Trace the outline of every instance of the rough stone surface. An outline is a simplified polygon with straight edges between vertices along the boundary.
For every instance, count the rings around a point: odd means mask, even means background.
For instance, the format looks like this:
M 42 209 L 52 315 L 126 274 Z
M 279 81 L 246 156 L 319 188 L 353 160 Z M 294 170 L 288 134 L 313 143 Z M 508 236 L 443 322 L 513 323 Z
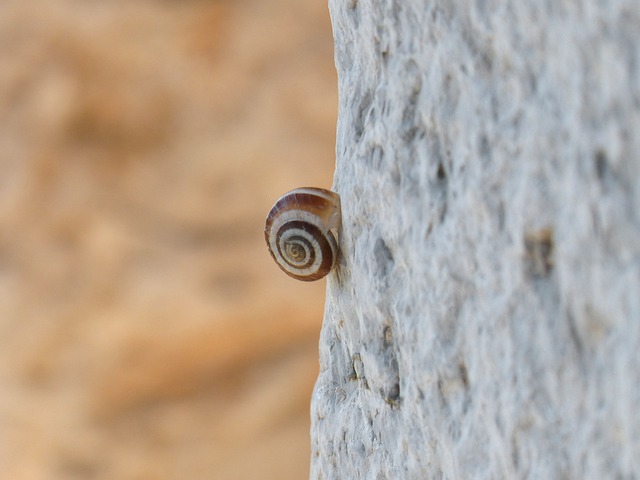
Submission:
M 328 279 L 328 297 L 321 339 L 321 369 L 312 404 L 312 479 L 481 479 L 638 478 L 640 474 L 640 79 L 640 11 L 636 1 L 531 2 L 331 0 L 340 100 L 335 187 L 343 199 L 342 264 Z

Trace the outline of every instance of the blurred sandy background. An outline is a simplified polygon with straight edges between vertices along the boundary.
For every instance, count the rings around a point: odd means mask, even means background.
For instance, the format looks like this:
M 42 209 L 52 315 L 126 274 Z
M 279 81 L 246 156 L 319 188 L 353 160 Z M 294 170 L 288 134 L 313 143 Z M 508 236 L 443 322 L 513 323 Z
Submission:
M 309 401 L 318 366 L 317 349 L 324 299 L 324 281 L 308 284 L 289 279 L 271 262 L 262 235 L 264 217 L 276 198 L 290 188 L 306 185 L 330 187 L 334 165 L 334 138 L 337 99 L 330 26 L 326 2 L 290 0 L 180 1 L 2 0 L 0 10 L 0 480 L 71 479 L 308 479 L 309 451 Z

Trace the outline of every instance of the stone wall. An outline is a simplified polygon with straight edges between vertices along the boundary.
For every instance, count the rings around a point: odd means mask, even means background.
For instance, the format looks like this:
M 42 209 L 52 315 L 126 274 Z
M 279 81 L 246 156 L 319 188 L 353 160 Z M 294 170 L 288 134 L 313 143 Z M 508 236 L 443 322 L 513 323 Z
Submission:
M 331 0 L 331 5 L 340 100 L 335 185 L 343 200 L 342 265 L 328 279 L 328 295 L 321 341 L 321 369 L 312 404 L 312 478 L 316 479 L 633 478 L 640 476 L 640 113 L 640 13 L 634 1 L 535 2 Z

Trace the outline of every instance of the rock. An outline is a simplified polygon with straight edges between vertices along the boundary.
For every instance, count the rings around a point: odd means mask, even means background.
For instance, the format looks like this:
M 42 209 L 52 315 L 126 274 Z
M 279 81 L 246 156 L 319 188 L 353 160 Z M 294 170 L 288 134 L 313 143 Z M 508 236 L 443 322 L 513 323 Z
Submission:
M 327 303 L 320 345 L 321 368 L 312 403 L 312 479 L 633 478 L 640 476 L 640 194 L 640 13 L 635 2 L 523 2 L 508 5 L 482 1 L 331 2 L 340 101 L 335 186 L 342 198 L 341 265 L 328 279 Z

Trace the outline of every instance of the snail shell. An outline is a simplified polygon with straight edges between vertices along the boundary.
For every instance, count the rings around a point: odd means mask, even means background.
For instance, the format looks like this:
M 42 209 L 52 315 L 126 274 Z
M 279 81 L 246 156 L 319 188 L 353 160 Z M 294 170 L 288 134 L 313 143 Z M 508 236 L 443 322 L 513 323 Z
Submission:
M 336 264 L 339 250 L 336 238 L 333 231 L 338 229 L 341 221 L 340 198 L 338 194 L 325 189 L 308 187 L 296 189 L 285 194 L 276 202 L 267 217 L 265 228 L 265 238 L 271 254 L 280 268 L 288 275 L 302 281 L 314 281 L 326 276 Z

